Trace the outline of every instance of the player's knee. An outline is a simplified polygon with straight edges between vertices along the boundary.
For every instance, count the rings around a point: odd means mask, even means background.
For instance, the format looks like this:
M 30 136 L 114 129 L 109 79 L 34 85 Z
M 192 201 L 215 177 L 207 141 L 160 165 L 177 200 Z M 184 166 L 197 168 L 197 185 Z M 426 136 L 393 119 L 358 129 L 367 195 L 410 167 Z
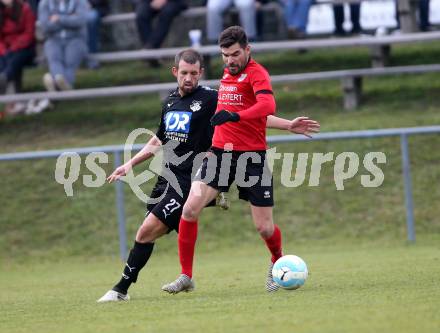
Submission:
M 200 213 L 200 211 L 196 206 L 188 202 L 184 205 L 182 215 L 185 220 L 192 221 L 197 220 Z
M 160 237 L 162 233 L 160 229 L 158 228 L 154 228 L 154 226 L 144 221 L 140 227 L 139 228 L 136 235 L 136 241 L 142 243 L 153 242 L 158 238 Z
M 272 235 L 274 231 L 274 229 L 273 224 L 269 223 L 261 223 L 256 226 L 258 233 L 265 239 L 270 238 Z
M 136 241 L 142 243 L 148 242 L 152 241 L 150 236 L 149 229 L 144 222 L 139 228 L 136 235 Z

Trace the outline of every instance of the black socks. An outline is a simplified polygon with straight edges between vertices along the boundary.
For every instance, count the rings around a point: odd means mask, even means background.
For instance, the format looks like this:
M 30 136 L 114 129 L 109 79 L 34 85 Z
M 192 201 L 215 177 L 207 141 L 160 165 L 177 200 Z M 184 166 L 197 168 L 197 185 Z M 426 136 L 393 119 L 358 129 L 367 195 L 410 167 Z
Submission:
M 136 282 L 138 275 L 140 271 L 145 265 L 148 261 L 150 257 L 154 247 L 154 243 L 139 243 L 135 241 L 133 247 L 130 251 L 126 264 L 123 271 L 121 280 L 113 287 L 113 290 L 127 295 L 127 291 L 131 284 Z

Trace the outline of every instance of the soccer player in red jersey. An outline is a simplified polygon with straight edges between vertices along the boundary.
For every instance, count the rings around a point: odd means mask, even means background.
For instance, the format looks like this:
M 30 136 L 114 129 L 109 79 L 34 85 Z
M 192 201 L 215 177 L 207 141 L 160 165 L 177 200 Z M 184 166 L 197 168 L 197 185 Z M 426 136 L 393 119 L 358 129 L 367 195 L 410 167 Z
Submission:
M 179 257 L 181 266 L 181 275 L 174 281 L 161 287 L 165 291 L 171 293 L 193 290 L 192 270 L 195 244 L 197 239 L 198 219 L 203 208 L 221 192 L 226 192 L 235 180 L 239 192 L 239 198 L 250 202 L 252 217 L 257 230 L 271 253 L 271 257 L 265 289 L 270 292 L 275 291 L 279 288 L 272 279 L 272 267 L 274 262 L 282 256 L 282 240 L 280 228 L 273 223 L 272 213 L 273 201 L 273 185 L 272 176 L 266 163 L 266 127 L 273 119 L 276 107 L 269 75 L 265 69 L 251 58 L 247 37 L 242 27 L 234 26 L 223 31 L 219 39 L 222 56 L 226 67 L 220 83 L 216 113 L 211 119 L 211 123 L 215 128 L 211 149 L 201 166 L 192 184 L 189 196 L 183 208 L 179 229 L 178 242 Z M 318 131 L 320 125 L 311 119 L 301 117 L 296 119 L 297 133 L 306 134 Z

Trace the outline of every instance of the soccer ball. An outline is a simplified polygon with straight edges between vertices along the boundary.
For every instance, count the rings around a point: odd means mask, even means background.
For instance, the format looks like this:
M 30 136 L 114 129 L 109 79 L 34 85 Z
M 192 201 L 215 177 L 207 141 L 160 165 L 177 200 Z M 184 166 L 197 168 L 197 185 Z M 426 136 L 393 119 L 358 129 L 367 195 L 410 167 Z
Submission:
M 284 289 L 292 290 L 297 289 L 303 285 L 308 275 L 308 271 L 306 263 L 300 257 L 293 255 L 285 255 L 276 261 L 273 266 L 272 273 L 274 282 Z

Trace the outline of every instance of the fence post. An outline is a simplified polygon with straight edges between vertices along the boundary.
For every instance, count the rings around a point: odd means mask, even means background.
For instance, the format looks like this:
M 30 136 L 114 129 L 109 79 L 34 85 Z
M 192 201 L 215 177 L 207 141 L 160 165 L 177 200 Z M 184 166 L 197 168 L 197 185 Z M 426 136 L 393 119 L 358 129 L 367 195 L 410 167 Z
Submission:
M 401 134 L 401 142 L 402 162 L 402 166 L 404 182 L 405 194 L 405 201 L 407 224 L 407 233 L 408 241 L 413 242 L 415 241 L 414 216 L 413 206 L 412 187 L 410 168 L 410 161 L 408 143 L 407 134 Z
M 120 253 L 121 260 L 124 261 L 126 260 L 127 252 L 127 247 L 126 228 L 125 217 L 124 196 L 124 192 L 123 185 L 122 181 L 118 180 L 115 183 L 116 197 L 116 201 L 118 220 L 119 237 Z M 114 151 L 114 163 L 115 169 L 121 165 L 122 165 L 121 152 L 119 151 Z

